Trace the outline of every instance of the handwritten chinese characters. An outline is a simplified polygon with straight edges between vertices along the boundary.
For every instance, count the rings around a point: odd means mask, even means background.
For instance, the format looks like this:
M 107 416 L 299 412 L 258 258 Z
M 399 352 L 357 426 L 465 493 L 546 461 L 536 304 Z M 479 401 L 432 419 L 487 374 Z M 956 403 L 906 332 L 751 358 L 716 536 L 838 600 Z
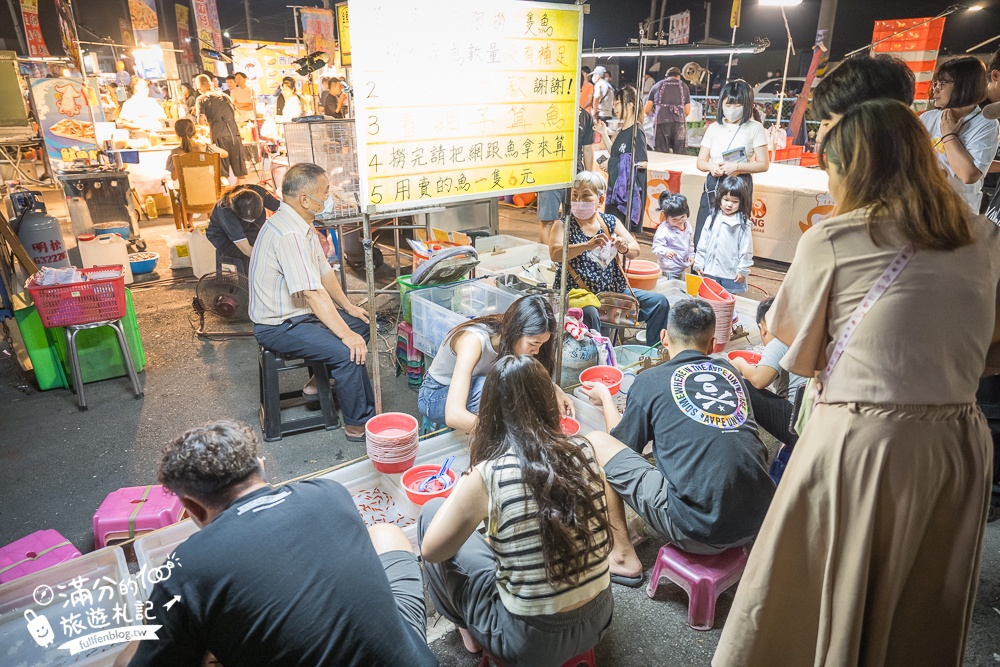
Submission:
M 580 7 L 526 2 L 459 2 L 412 6 L 404 0 L 383 0 L 351 6 L 358 131 L 363 197 L 378 209 L 407 208 L 460 199 L 473 199 L 570 184 L 573 177 L 581 22 Z

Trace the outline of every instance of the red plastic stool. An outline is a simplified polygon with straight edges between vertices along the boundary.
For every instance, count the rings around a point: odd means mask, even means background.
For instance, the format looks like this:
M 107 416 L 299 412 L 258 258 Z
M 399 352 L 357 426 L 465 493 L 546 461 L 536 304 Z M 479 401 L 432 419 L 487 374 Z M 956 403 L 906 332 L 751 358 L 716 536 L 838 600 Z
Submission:
M 80 556 L 82 555 L 67 539 L 55 530 L 47 529 L 32 533 L 3 547 L 0 547 L 0 585 Z
M 686 553 L 667 543 L 660 549 L 646 591 L 650 599 L 654 596 L 661 578 L 665 577 L 685 590 L 689 596 L 688 625 L 696 630 L 711 630 L 714 624 L 716 599 L 720 594 L 738 582 L 745 568 L 748 556 L 745 547 L 733 548 L 716 555 L 701 555 Z
M 586 652 L 571 659 L 562 665 L 562 667 L 597 667 L 596 657 L 592 648 Z M 490 667 L 491 661 L 498 667 L 503 667 L 498 661 L 490 656 L 484 651 L 478 667 Z
M 108 495 L 93 516 L 93 529 L 96 549 L 101 549 L 111 541 L 124 541 L 135 537 L 173 524 L 181 520 L 185 515 L 185 511 L 178 497 L 170 493 L 160 485 L 129 487 L 120 489 Z

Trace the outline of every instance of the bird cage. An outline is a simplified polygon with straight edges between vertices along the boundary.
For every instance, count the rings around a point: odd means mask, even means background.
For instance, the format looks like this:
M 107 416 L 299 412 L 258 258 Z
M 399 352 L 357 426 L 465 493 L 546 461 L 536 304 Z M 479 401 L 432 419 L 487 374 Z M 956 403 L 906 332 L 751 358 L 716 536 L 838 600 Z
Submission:
M 355 135 L 354 119 L 337 119 L 311 122 L 291 123 L 284 124 L 284 135 L 289 166 L 303 161 L 314 163 L 326 169 L 330 182 L 330 191 L 333 198 L 333 211 L 317 218 L 324 221 L 332 221 L 359 216 L 359 174 Z

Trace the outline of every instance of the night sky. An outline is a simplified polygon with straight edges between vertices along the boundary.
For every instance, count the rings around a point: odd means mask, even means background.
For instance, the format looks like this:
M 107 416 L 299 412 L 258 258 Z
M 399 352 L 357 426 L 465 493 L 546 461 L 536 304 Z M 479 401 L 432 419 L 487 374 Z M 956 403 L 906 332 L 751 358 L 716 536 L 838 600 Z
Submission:
M 869 43 L 875 20 L 932 16 L 948 6 L 948 2 L 920 0 L 839 0 L 831 58 L 838 61 L 844 53 Z M 649 14 L 650 0 L 590 0 L 591 13 L 585 19 L 584 46 L 624 46 L 628 39 L 638 37 L 638 23 Z M 760 6 L 756 0 L 744 0 L 742 25 L 737 32 L 737 41 L 743 43 L 758 37 L 769 37 L 772 47 L 759 56 L 745 56 L 741 68 L 749 76 L 765 69 L 781 69 L 786 41 L 779 9 Z M 977 13 L 956 14 L 947 18 L 941 54 L 956 54 L 1000 33 L 1000 0 L 981 0 L 984 10 Z M 126 12 L 127 0 L 72 0 L 78 22 L 87 28 L 80 33 L 81 40 L 92 40 L 94 33 L 121 41 L 118 18 Z M 691 10 L 691 39 L 702 40 L 705 34 L 706 5 L 711 5 L 710 37 L 728 42 L 731 35 L 728 23 L 731 4 L 728 0 L 716 0 L 710 3 L 670 0 L 667 14 Z M 289 0 L 250 0 L 255 38 L 278 41 L 295 36 L 291 10 L 286 8 Z M 813 43 L 821 0 L 804 0 L 801 5 L 787 10 L 795 45 L 805 60 Z M 245 38 L 246 28 L 242 0 L 217 0 L 222 28 L 228 30 L 233 38 Z M 40 0 L 39 9 L 43 32 L 52 52 L 60 52 L 52 0 Z M 190 0 L 158 0 L 162 39 L 172 41 L 175 37 L 173 2 L 188 4 Z M 8 48 L 17 48 L 12 27 L 5 6 L 0 11 L 0 38 L 5 40 Z M 800 67 L 798 56 L 791 61 L 790 74 L 796 74 Z M 303 4 L 321 6 L 321 0 L 299 0 Z M 1000 47 L 999 40 L 981 50 L 990 51 Z M 428 10 L 433 10 L 434 0 L 424 0 Z

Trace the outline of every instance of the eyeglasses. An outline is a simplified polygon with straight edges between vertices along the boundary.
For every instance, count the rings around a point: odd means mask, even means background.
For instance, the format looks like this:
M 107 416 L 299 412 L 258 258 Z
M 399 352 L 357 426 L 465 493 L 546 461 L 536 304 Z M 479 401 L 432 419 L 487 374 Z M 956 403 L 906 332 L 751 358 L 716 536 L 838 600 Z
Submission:
M 938 89 L 945 87 L 945 86 L 954 84 L 954 80 L 947 80 L 940 79 L 931 82 L 931 88 Z

